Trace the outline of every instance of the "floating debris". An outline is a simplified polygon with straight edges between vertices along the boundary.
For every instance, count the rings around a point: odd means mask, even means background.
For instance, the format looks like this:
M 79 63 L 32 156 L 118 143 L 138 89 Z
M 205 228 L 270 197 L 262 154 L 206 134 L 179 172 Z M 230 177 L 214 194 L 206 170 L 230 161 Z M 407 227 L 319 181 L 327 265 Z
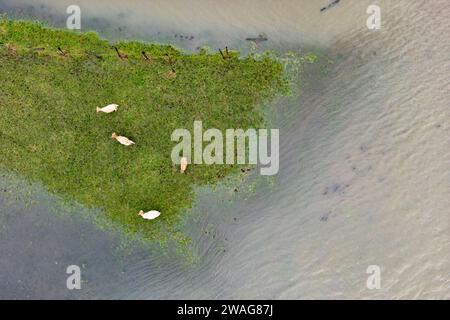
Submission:
M 325 222 L 329 220 L 329 218 L 337 216 L 335 215 L 337 214 L 333 214 L 331 211 L 327 211 L 329 212 L 326 212 L 320 216 L 320 220 L 321 222 Z
M 269 40 L 268 39 L 267 35 L 264 33 L 262 33 L 257 36 L 259 37 L 249 37 L 244 40 L 248 41 L 252 41 L 257 43 L 265 41 Z
M 194 36 L 193 35 L 187 36 L 189 35 L 184 36 L 186 35 L 181 35 L 175 34 L 174 37 L 176 38 L 188 40 L 193 40 L 194 38 Z
M 322 12 L 336 5 L 341 1 L 339 0 L 335 0 L 333 1 L 326 6 L 321 8 L 320 11 Z
M 329 186 L 326 186 L 322 192 L 322 195 L 335 194 L 339 194 L 343 195 L 348 187 L 350 187 L 350 184 L 343 184 L 335 183 Z

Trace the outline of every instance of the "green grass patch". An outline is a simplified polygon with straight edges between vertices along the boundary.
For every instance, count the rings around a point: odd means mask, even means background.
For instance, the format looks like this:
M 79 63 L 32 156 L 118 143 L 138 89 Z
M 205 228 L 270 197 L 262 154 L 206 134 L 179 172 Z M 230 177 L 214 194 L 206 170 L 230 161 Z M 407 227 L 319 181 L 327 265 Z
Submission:
M 194 120 L 202 120 L 204 128 L 261 128 L 264 124 L 261 105 L 287 89 L 282 64 L 268 57 L 239 57 L 238 52 L 231 52 L 229 59 L 223 59 L 220 53 L 186 54 L 168 45 L 150 44 L 139 42 L 120 42 L 115 44 L 121 57 L 108 41 L 100 39 L 95 33 L 81 33 L 45 28 L 41 24 L 1 19 L 0 27 L 0 168 L 18 173 L 30 180 L 43 183 L 51 192 L 76 201 L 89 208 L 101 208 L 108 219 L 128 233 L 136 234 L 147 240 L 156 240 L 163 244 L 172 238 L 181 243 L 187 240 L 178 229 L 183 213 L 193 202 L 193 186 L 215 183 L 234 172 L 239 172 L 239 166 L 217 165 L 190 165 L 186 173 L 181 175 L 171 162 L 171 151 L 175 143 L 169 138 L 176 127 L 192 130 Z M 125 147 L 110 138 L 112 131 L 136 141 L 136 146 Z M 162 214 L 157 220 L 145 221 L 136 214 L 141 210 L 160 210 Z M 119 111 L 111 114 L 97 114 L 95 109 L 111 103 L 119 104 Z M 176 73 L 175 77 L 170 77 L 173 69 Z

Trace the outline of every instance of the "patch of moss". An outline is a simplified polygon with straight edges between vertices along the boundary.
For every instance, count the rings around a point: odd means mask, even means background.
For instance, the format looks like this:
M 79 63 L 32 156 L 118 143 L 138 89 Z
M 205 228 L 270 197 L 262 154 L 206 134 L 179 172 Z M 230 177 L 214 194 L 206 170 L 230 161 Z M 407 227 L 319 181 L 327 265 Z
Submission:
M 239 166 L 217 165 L 190 165 L 186 173 L 181 175 L 173 165 L 170 156 L 174 144 L 169 137 L 175 128 L 185 128 L 192 130 L 194 120 L 201 120 L 205 128 L 259 128 L 264 124 L 260 104 L 287 90 L 282 64 L 269 57 L 239 57 L 235 51 L 225 60 L 220 53 L 185 54 L 171 46 L 133 42 L 120 42 L 113 45 L 101 39 L 94 33 L 81 33 L 45 28 L 41 24 L 1 19 L 0 27 L 0 168 L 16 172 L 30 180 L 42 182 L 51 192 L 76 201 L 89 208 L 101 208 L 108 219 L 129 233 L 138 234 L 147 240 L 155 240 L 163 244 L 171 239 L 181 243 L 188 241 L 178 229 L 184 211 L 191 206 L 193 199 L 192 185 L 212 184 L 239 170 Z M 132 147 L 125 147 L 110 138 L 113 131 L 128 137 L 137 143 Z M 145 221 L 136 214 L 141 210 L 161 210 L 161 216 L 153 221 Z M 119 104 L 119 111 L 111 114 L 97 114 L 95 109 L 111 103 Z

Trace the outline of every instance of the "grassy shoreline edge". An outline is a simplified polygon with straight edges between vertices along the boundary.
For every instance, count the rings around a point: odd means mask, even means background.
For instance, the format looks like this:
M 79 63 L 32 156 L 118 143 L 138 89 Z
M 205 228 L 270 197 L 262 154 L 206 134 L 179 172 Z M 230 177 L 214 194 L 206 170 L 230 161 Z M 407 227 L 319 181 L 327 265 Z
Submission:
M 288 91 L 283 65 L 268 55 L 240 57 L 237 52 L 231 52 L 228 60 L 218 54 L 202 50 L 197 54 L 185 54 L 169 45 L 151 44 L 134 41 L 116 43 L 114 49 L 108 41 L 100 39 L 94 32 L 82 33 L 46 28 L 37 23 L 0 19 L 0 51 L 1 69 L 0 82 L 3 92 L 0 96 L 0 140 L 5 149 L 0 158 L 0 167 L 20 174 L 31 181 L 40 181 L 51 192 L 76 201 L 90 208 L 102 208 L 107 218 L 127 232 L 164 245 L 170 240 L 185 245 L 189 240 L 177 228 L 183 219 L 182 212 L 191 207 L 193 200 L 192 187 L 196 185 L 213 185 L 238 172 L 241 166 L 191 166 L 189 174 L 180 177 L 170 162 L 170 132 L 178 127 L 191 129 L 193 120 L 200 120 L 214 128 L 259 128 L 264 125 L 261 105 Z M 108 136 L 113 129 L 138 140 L 139 148 L 129 151 L 114 144 Z M 109 117 L 95 114 L 95 107 L 107 104 L 116 100 L 121 106 L 122 118 L 115 115 Z M 135 213 L 138 208 L 159 209 L 165 214 L 150 224 L 140 220 Z M 177 75 L 172 78 L 167 75 L 174 69 Z M 311 55 L 306 62 L 314 62 Z

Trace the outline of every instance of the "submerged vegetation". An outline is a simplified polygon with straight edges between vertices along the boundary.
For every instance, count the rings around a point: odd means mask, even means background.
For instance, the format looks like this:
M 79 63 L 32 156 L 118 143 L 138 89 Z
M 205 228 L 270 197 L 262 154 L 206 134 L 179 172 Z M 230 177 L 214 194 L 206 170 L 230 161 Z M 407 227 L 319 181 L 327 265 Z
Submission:
M 51 192 L 76 201 L 90 208 L 101 208 L 108 219 L 128 233 L 136 234 L 147 240 L 156 240 L 163 244 L 171 239 L 181 242 L 186 240 L 178 229 L 184 209 L 189 208 L 193 200 L 192 186 L 215 183 L 233 172 L 239 172 L 239 166 L 219 165 L 190 165 L 183 175 L 172 163 L 170 155 L 175 143 L 171 141 L 171 133 L 178 128 L 192 129 L 194 120 L 201 120 L 205 126 L 224 130 L 228 128 L 260 128 L 263 124 L 261 104 L 287 89 L 282 63 L 265 56 L 256 59 L 251 56 L 242 58 L 232 51 L 209 53 L 204 50 L 197 54 L 186 54 L 168 45 L 147 44 L 139 42 L 123 42 L 112 44 L 93 33 L 80 33 L 46 28 L 39 24 L 2 19 L 0 25 L 0 168 L 19 173 L 31 181 L 41 182 Z M 136 145 L 125 147 L 111 139 L 112 131 L 134 140 Z M 140 210 L 158 210 L 163 214 L 155 220 L 145 221 L 137 214 Z M 95 109 L 111 103 L 118 103 L 119 111 L 109 114 L 97 113 Z

